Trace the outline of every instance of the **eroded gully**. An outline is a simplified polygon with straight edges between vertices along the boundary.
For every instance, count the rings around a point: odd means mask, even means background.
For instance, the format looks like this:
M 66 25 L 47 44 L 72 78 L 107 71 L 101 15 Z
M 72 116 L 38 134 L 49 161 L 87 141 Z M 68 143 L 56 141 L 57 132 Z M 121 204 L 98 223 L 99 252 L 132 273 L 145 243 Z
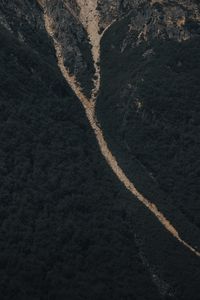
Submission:
M 64 58 L 62 52 L 62 47 L 56 39 L 54 33 L 51 18 L 44 9 L 44 19 L 47 32 L 54 42 L 55 49 L 59 67 L 65 79 L 81 102 L 85 110 L 86 115 L 91 126 L 94 132 L 99 145 L 100 151 L 110 167 L 117 177 L 122 183 L 126 189 L 130 191 L 134 197 L 138 199 L 159 221 L 170 234 L 185 247 L 197 256 L 200 257 L 200 253 L 188 243 L 182 239 L 177 230 L 157 207 L 157 206 L 145 197 L 138 191 L 133 182 L 132 183 L 125 173 L 119 165 L 116 158 L 109 149 L 101 128 L 100 127 L 95 112 L 95 106 L 97 97 L 100 87 L 100 63 L 99 65 L 100 57 L 100 43 L 104 34 L 112 24 L 110 24 L 100 35 L 99 30 L 99 17 L 97 9 L 97 0 L 87 0 L 86 4 L 82 6 L 80 13 L 80 21 L 84 27 L 88 34 L 88 36 L 92 49 L 92 53 L 95 70 L 95 75 L 93 80 L 94 84 L 94 89 L 92 90 L 91 97 L 87 98 L 82 91 L 80 85 L 75 78 L 64 65 Z M 83 0 L 77 0 L 77 4 L 82 4 Z

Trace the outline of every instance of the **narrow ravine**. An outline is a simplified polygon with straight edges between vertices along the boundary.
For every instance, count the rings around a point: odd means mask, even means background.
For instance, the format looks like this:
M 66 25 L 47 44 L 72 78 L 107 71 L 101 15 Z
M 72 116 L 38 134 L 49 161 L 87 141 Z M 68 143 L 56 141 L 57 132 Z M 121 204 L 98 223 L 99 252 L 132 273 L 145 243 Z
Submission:
M 98 93 L 100 86 L 100 69 L 99 65 L 100 59 L 100 47 L 99 47 L 101 39 L 101 36 L 99 32 L 99 14 L 97 8 L 96 10 L 97 4 L 97 0 L 77 0 L 77 4 L 79 5 L 80 9 L 80 13 L 79 17 L 81 22 L 85 29 L 88 35 L 89 40 L 92 48 L 91 49 L 94 65 L 95 69 L 95 73 L 93 81 L 94 85 L 94 88 L 92 92 L 91 99 L 94 103 L 95 102 L 97 93 Z
M 45 26 L 49 35 L 53 40 L 59 67 L 65 79 L 81 102 L 85 110 L 86 115 L 91 126 L 94 132 L 99 145 L 100 151 L 110 167 L 117 177 L 123 184 L 127 190 L 131 192 L 133 196 L 137 198 L 143 205 L 148 208 L 170 234 L 185 247 L 197 256 L 200 257 L 200 252 L 195 249 L 181 238 L 177 230 L 157 207 L 156 205 L 143 196 L 129 179 L 119 165 L 116 158 L 109 149 L 101 128 L 100 127 L 95 112 L 95 104 L 100 87 L 100 63 L 99 65 L 100 57 L 100 43 L 103 36 L 106 31 L 112 24 L 110 24 L 100 35 L 99 30 L 99 15 L 97 9 L 97 0 L 88 0 L 85 2 L 82 0 L 77 0 L 77 4 L 85 4 L 80 12 L 80 20 L 88 34 L 92 49 L 92 53 L 95 69 L 94 84 L 94 88 L 92 92 L 91 98 L 87 98 L 82 91 L 81 87 L 74 76 L 70 74 L 68 69 L 64 65 L 64 59 L 61 46 L 55 37 L 53 29 L 53 23 L 44 6 L 43 5 Z

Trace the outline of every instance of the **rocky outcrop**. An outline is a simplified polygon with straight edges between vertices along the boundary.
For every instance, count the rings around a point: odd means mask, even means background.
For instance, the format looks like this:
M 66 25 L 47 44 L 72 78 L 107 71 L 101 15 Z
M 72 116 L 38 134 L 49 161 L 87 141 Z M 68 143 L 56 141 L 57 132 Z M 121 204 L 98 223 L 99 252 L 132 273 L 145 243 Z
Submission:
M 198 4 L 193 1 L 173 1 L 155 0 L 153 1 L 144 1 L 140 2 L 132 8 L 131 19 L 129 23 L 129 28 L 125 38 L 123 39 L 122 52 L 127 47 L 135 47 L 143 41 L 147 41 L 153 38 L 166 40 L 168 39 L 181 42 L 189 39 L 192 37 L 200 34 L 200 8 Z
M 65 58 L 65 65 L 78 80 L 86 95 L 90 96 L 94 86 L 94 79 L 96 72 L 92 59 L 98 61 L 98 51 L 91 47 L 94 43 L 98 44 L 100 40 L 100 33 L 116 19 L 120 20 L 124 15 L 129 14 L 131 15 L 127 30 L 124 35 L 120 48 L 122 52 L 127 47 L 135 47 L 143 41 L 146 41 L 151 38 L 168 39 L 176 40 L 180 42 L 188 39 L 192 36 L 199 34 L 200 30 L 200 13 L 199 6 L 195 1 L 183 0 L 179 1 L 159 0 L 137 0 L 133 1 L 129 0 L 90 1 L 80 0 L 75 1 L 69 0 L 46 0 L 30 1 L 28 0 L 24 2 L 16 1 L 6 4 L 3 0 L 0 5 L 0 21 L 2 25 L 17 35 L 20 41 L 27 42 L 29 35 L 24 26 L 19 26 L 23 19 L 25 23 L 30 24 L 33 31 L 39 31 L 44 29 L 39 9 L 39 5 L 50 16 L 53 23 L 52 27 L 56 38 L 62 46 L 62 50 Z M 29 14 L 26 13 L 29 9 Z M 88 32 L 88 25 L 90 27 Z
M 98 54 L 90 45 L 98 44 L 100 39 L 100 33 L 116 19 L 120 20 L 125 14 L 130 14 L 131 16 L 128 26 L 128 30 L 125 32 L 121 46 L 121 51 L 124 51 L 126 47 L 135 47 L 143 41 L 153 38 L 178 40 L 180 42 L 186 40 L 199 33 L 199 26 L 200 16 L 199 5 L 194 1 L 190 1 L 184 0 L 180 1 L 156 0 L 149 1 L 145 0 L 131 1 L 114 0 L 106 1 L 91 1 L 79 0 L 75 1 L 63 0 L 56 0 L 52 1 L 43 1 L 43 7 L 51 17 L 56 37 L 63 49 L 64 57 L 66 57 L 66 65 L 74 76 L 75 75 L 88 96 L 93 88 L 93 78 L 96 72 L 91 59 L 98 61 Z M 88 26 L 90 27 L 88 32 Z

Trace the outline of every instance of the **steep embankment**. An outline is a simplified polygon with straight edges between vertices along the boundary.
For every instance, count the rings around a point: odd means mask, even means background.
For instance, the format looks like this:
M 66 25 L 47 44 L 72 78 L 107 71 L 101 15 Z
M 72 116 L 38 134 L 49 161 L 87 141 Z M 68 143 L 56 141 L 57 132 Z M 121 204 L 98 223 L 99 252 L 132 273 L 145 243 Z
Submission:
M 94 81 L 95 87 L 91 98 L 87 98 L 83 93 L 75 77 L 70 74 L 69 70 L 65 67 L 61 44 L 56 39 L 53 28 L 53 23 L 49 14 L 44 11 L 44 18 L 47 32 L 53 39 L 56 51 L 59 66 L 62 73 L 67 82 L 68 82 L 83 105 L 85 109 L 86 114 L 91 126 L 93 129 L 96 137 L 102 154 L 111 168 L 118 178 L 131 193 L 150 210 L 161 223 L 167 231 L 169 231 L 182 245 L 186 247 L 196 255 L 200 257 L 200 253 L 194 248 L 181 238 L 178 232 L 169 221 L 156 206 L 141 194 L 120 167 L 116 159 L 109 149 L 101 129 L 96 118 L 95 111 L 95 95 L 99 92 L 100 78 L 100 68 L 98 65 L 100 53 L 100 42 L 103 35 L 100 35 L 98 29 L 99 19 L 96 7 L 98 2 L 89 1 L 87 6 L 83 6 L 80 13 L 81 19 L 85 28 L 88 32 L 88 36 L 92 47 L 92 51 L 96 72 Z M 84 2 L 80 1 L 80 9 L 82 6 Z

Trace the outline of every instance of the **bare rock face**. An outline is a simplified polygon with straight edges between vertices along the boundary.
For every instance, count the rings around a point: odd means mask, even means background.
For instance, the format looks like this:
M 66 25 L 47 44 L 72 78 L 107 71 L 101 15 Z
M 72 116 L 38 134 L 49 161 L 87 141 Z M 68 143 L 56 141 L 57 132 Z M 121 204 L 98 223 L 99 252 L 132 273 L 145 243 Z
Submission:
M 59 44 L 62 45 L 63 56 L 66 58 L 65 63 L 71 74 L 75 75 L 77 79 L 81 84 L 86 93 L 89 94 L 93 86 L 92 81 L 92 77 L 94 70 L 92 59 L 91 50 L 86 31 L 83 25 L 80 20 L 79 15 L 80 8 L 76 2 L 57 0 L 53 1 L 47 1 L 42 4 L 42 8 L 48 16 L 51 21 L 50 25 L 54 35 Z
M 132 46 L 137 45 L 143 41 L 147 41 L 152 38 L 165 39 L 169 39 L 181 42 L 189 39 L 193 36 L 198 34 L 199 30 L 194 30 L 192 24 L 195 25 L 196 29 L 200 26 L 200 9 L 199 5 L 194 2 L 188 1 L 166 1 L 162 0 L 158 1 L 154 0 L 154 1 L 145 2 L 141 3 L 136 7 L 133 10 L 131 21 L 129 25 L 129 32 L 126 39 L 124 41 L 125 44 L 129 38 L 133 43 Z M 130 36 L 134 33 L 138 34 L 137 35 L 137 39 L 132 40 Z
M 192 36 L 198 34 L 197 28 L 200 20 L 200 16 L 199 5 L 194 1 L 185 0 L 179 1 L 157 0 L 139 0 L 135 1 L 127 0 L 109 0 L 104 1 L 100 0 L 96 1 L 82 0 L 71 1 L 67 0 L 40 1 L 39 3 L 50 17 L 55 37 L 62 46 L 63 52 L 66 59 L 65 63 L 71 73 L 75 76 L 86 93 L 90 95 L 93 85 L 93 78 L 95 73 L 95 69 L 93 65 L 93 60 L 98 61 L 98 53 L 94 54 L 94 49 L 100 42 L 100 33 L 115 20 L 119 20 L 130 14 L 131 16 L 128 26 L 128 30 L 124 33 L 123 44 L 120 46 L 123 52 L 126 47 L 135 47 L 143 41 L 147 41 L 152 38 L 167 39 L 175 40 L 180 42 L 188 39 Z
M 99 58 L 98 48 L 100 43 L 100 34 L 111 24 L 116 20 L 119 20 L 130 14 L 129 22 L 127 30 L 124 34 L 123 40 L 120 46 L 122 52 L 127 47 L 135 47 L 143 41 L 147 41 L 151 38 L 168 39 L 176 40 L 180 42 L 191 38 L 199 32 L 200 12 L 199 6 L 196 1 L 183 0 L 179 1 L 157 0 L 153 0 L 149 1 L 145 0 L 108 0 L 104 1 L 100 0 L 49 0 L 27 1 L 23 2 L 19 1 L 14 1 L 10 4 L 3 1 L 1 4 L 0 20 L 2 25 L 14 33 L 18 35 L 19 40 L 26 42 L 27 36 L 23 28 L 20 28 L 20 23 L 16 26 L 16 19 L 24 19 L 26 23 L 30 23 L 34 31 L 44 30 L 43 26 L 41 13 L 39 11 L 39 6 L 50 17 L 51 21 L 52 30 L 57 41 L 61 44 L 66 66 L 69 70 L 71 74 L 75 75 L 85 93 L 89 96 L 94 86 L 93 80 L 95 73 L 95 69 L 93 61 L 98 62 Z M 26 14 L 26 10 L 32 11 L 32 14 Z

